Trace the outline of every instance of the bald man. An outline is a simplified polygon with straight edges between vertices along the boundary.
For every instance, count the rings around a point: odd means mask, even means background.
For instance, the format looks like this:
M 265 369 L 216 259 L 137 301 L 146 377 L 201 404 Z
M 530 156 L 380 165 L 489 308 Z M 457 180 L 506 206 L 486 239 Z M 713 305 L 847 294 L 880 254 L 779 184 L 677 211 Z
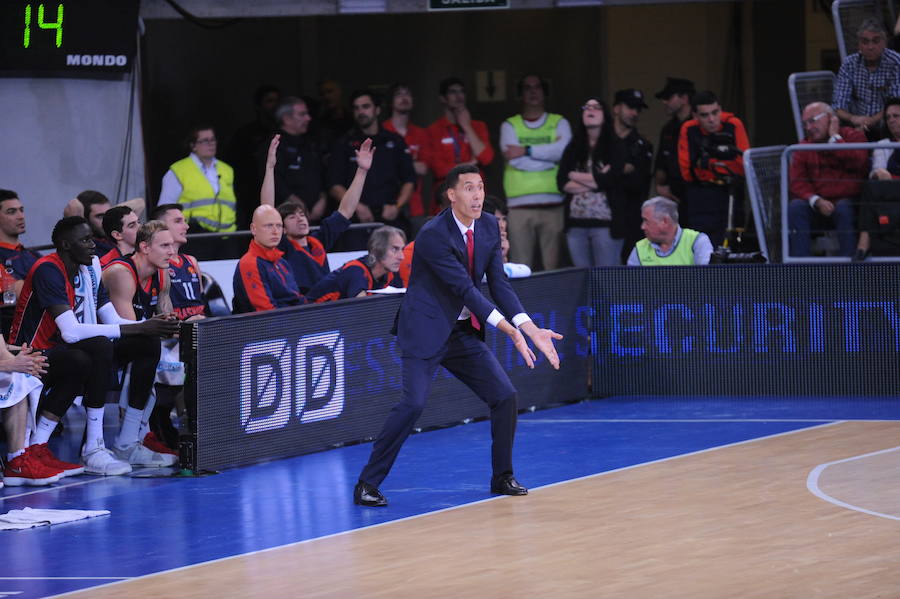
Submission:
M 233 281 L 234 293 L 233 312 L 237 313 L 268 310 L 304 304 L 307 299 L 300 293 L 290 266 L 283 257 L 283 252 L 277 248 L 283 232 L 282 218 L 276 209 L 267 204 L 260 206 L 254 211 L 250 227 L 252 238 L 248 250 L 240 260 L 235 271 Z

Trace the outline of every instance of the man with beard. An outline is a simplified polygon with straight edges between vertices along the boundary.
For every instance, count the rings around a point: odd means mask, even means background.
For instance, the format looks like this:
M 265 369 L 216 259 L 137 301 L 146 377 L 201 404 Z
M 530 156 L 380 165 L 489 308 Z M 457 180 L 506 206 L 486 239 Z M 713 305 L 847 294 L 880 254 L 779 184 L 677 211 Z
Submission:
M 0 258 L 6 271 L 15 281 L 13 289 L 17 296 L 21 290 L 24 280 L 35 261 L 40 258 L 38 254 L 25 248 L 19 241 L 19 236 L 26 232 L 25 209 L 16 192 L 9 190 L 0 189 Z
M 417 178 L 416 184 L 408 204 L 410 218 L 417 218 L 425 217 L 427 211 L 431 215 L 437 214 L 441 208 L 437 202 L 432 202 L 430 210 L 426 210 L 422 194 L 422 177 L 428 173 L 427 138 L 426 130 L 412 123 L 410 117 L 414 104 L 413 95 L 408 85 L 403 83 L 394 83 L 388 91 L 388 100 L 390 108 L 390 118 L 383 122 L 384 129 L 402 136 L 412 159 Z
M 416 174 L 406 144 L 400 136 L 380 127 L 377 119 L 380 112 L 374 94 L 365 90 L 354 92 L 350 98 L 355 127 L 335 143 L 330 157 L 328 181 L 330 194 L 338 203 L 342 200 L 357 170 L 356 153 L 366 139 L 371 139 L 377 151 L 374 157 L 373 166 L 365 182 L 360 200 L 355 212 L 356 219 L 360 222 L 382 222 L 405 230 L 409 223 L 401 211 L 411 197 L 416 181 Z
M 626 89 L 616 92 L 613 107 L 613 132 L 610 153 L 610 161 L 613 169 L 617 170 L 620 176 L 618 184 L 611 192 L 619 198 L 614 200 L 624 211 L 624 220 L 625 234 L 621 257 L 623 263 L 634 246 L 643 236 L 641 228 L 641 207 L 649 191 L 653 151 L 652 144 L 639 134 L 636 127 L 641 110 L 648 107 L 645 103 L 643 93 L 637 89 Z

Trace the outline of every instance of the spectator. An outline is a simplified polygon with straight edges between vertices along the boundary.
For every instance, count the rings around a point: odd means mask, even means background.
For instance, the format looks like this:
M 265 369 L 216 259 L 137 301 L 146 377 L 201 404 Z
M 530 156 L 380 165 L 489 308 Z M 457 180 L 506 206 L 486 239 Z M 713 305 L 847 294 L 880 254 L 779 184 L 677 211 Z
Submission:
M 267 204 L 262 204 L 254 212 L 250 230 L 253 237 L 247 251 L 239 261 L 233 277 L 234 303 L 233 309 L 234 313 L 269 310 L 283 307 L 299 305 L 306 303 L 306 299 L 299 291 L 290 266 L 283 257 L 283 252 L 277 247 L 282 237 L 283 227 L 281 216 L 275 208 Z
M 373 169 L 366 179 L 355 213 L 358 220 L 363 223 L 381 222 L 404 229 L 409 225 L 401 211 L 411 197 L 416 181 L 412 160 L 405 143 L 399 135 L 381 128 L 377 120 L 380 110 L 373 94 L 367 91 L 355 91 L 350 98 L 355 125 L 351 131 L 337 140 L 331 152 L 329 170 L 329 190 L 332 197 L 340 203 L 357 171 L 356 152 L 368 137 L 378 150 L 373 157 Z
M 750 147 L 747 133 L 741 120 L 731 113 L 723 112 L 717 97 L 709 90 L 695 95 L 692 101 L 692 119 L 684 123 L 679 134 L 678 157 L 682 176 L 686 183 L 685 194 L 688 212 L 687 222 L 694 228 L 707 234 L 714 245 L 723 244 L 727 228 L 735 223 L 728 223 L 730 192 L 734 193 L 733 219 L 738 222 L 742 217 L 742 186 L 736 181 L 744 176 L 741 153 Z
M 628 257 L 627 266 L 659 266 L 704 265 L 709 263 L 713 250 L 710 239 L 706 234 L 690 229 L 680 227 L 677 203 L 665 197 L 657 196 L 644 202 L 641 209 L 642 223 L 641 228 L 645 234 L 645 238 L 639 241 Z
M 140 224 L 137 215 L 127 205 L 120 205 L 111 208 L 103 215 L 102 224 L 107 239 L 112 240 L 115 244 L 114 248 L 100 257 L 101 267 L 105 267 L 111 261 L 134 252 L 135 248 L 135 241 Z
M 900 179 L 900 153 L 891 148 L 873 150 L 870 179 L 886 180 Z M 888 131 L 888 136 L 878 143 L 900 142 L 900 98 L 893 97 L 886 100 L 884 111 L 884 118 Z
M 319 128 L 318 132 L 322 143 L 326 147 L 330 147 L 337 138 L 345 134 L 354 124 L 353 119 L 344 102 L 342 88 L 339 82 L 331 79 L 325 79 L 318 84 L 319 100 L 319 106 L 317 124 Z
M 323 171 L 321 154 L 308 133 L 309 125 L 311 120 L 305 100 L 295 97 L 286 97 L 276 110 L 276 118 L 279 125 L 280 142 L 278 148 L 277 162 L 274 173 L 275 193 L 275 205 L 291 200 L 302 202 L 311 221 L 316 223 L 325 216 L 326 202 L 322 184 Z
M 667 77 L 665 87 L 655 95 L 663 103 L 666 113 L 670 118 L 661 130 L 656 159 L 654 166 L 656 193 L 675 201 L 681 206 L 679 211 L 683 226 L 686 221 L 686 207 L 685 182 L 681 174 L 678 159 L 678 140 L 681 127 L 691 116 L 691 100 L 695 92 L 694 82 L 686 79 Z
M 261 183 L 258 165 L 258 152 L 278 128 L 274 114 L 281 99 L 281 92 L 277 87 L 266 84 L 258 87 L 253 94 L 254 119 L 237 129 L 230 141 L 224 156 L 227 161 L 234 169 L 234 184 L 237 208 L 237 225 L 239 229 L 247 229 L 254 207 L 258 205 L 257 196 Z
M 366 139 L 356 151 L 356 171 L 353 181 L 342 198 L 337 210 L 321 221 L 320 228 L 310 236 L 310 228 L 305 206 L 302 202 L 290 200 L 279 205 L 277 209 L 282 218 L 284 229 L 284 235 L 278 245 L 291 269 L 300 292 L 305 293 L 315 284 L 330 272 L 326 254 L 350 225 L 350 221 L 356 210 L 368 172 L 372 165 L 374 151 L 371 139 Z M 271 205 L 274 201 L 274 177 L 279 139 L 277 134 L 270 145 L 261 197 L 262 203 Z
M 636 127 L 641 110 L 648 107 L 640 89 L 626 89 L 616 92 L 613 107 L 613 133 L 611 137 L 610 158 L 612 169 L 620 175 L 610 192 L 618 197 L 614 201 L 622 219 L 624 241 L 619 263 L 623 262 L 635 244 L 641 237 L 641 206 L 649 193 L 653 152 L 652 144 L 639 134 Z
M 408 213 L 411 218 L 420 220 L 427 214 L 422 194 L 422 177 L 428 173 L 427 142 L 426 130 L 410 122 L 410 115 L 414 106 L 412 93 L 408 85 L 401 83 L 395 83 L 389 88 L 387 96 L 390 108 L 390 116 L 383 124 L 384 129 L 402 136 L 413 161 L 413 165 L 416 175 L 416 183 L 408 203 Z M 432 202 L 428 213 L 432 215 L 436 214 L 441 210 L 437 202 Z
M 190 130 L 188 144 L 190 151 L 189 156 L 173 163 L 163 177 L 159 204 L 181 203 L 193 232 L 230 232 L 236 230 L 236 200 L 234 190 L 234 173 L 232 167 L 217 158 L 217 141 L 214 129 L 206 125 L 199 125 Z
M 308 300 L 318 303 L 365 296 L 369 290 L 385 288 L 389 286 L 403 287 L 402 279 L 398 274 L 407 238 L 402 230 L 389 226 L 383 226 L 373 231 L 368 240 L 368 254 L 356 260 L 351 260 L 319 281 L 307 294 Z
M 794 257 L 811 256 L 810 232 L 815 214 L 833 222 L 837 231 L 840 256 L 852 256 L 855 248 L 854 202 L 860 194 L 867 172 L 868 151 L 864 150 L 834 150 L 826 151 L 797 151 L 792 154 L 790 169 L 790 191 L 791 199 L 789 207 L 790 255 Z M 829 105 L 815 101 L 804 108 L 801 119 L 807 134 L 801 144 L 826 144 L 837 149 L 841 144 L 866 142 L 865 136 L 860 130 L 850 127 L 840 127 L 838 117 Z
M 625 230 L 622 210 L 615 203 L 619 196 L 612 193 L 621 176 L 619 168 L 613 172 L 611 162 L 612 125 L 608 119 L 608 111 L 603 101 L 596 97 L 589 97 L 582 107 L 582 117 L 571 142 L 564 151 L 557 178 L 558 187 L 567 194 L 568 209 L 567 236 L 569 252 L 574 265 L 578 267 L 609 266 L 620 265 Z
M 550 270 L 560 268 L 565 218 L 563 197 L 558 188 L 556 178 L 559 161 L 572 136 L 570 125 L 562 115 L 545 112 L 545 101 L 549 91 L 546 81 L 536 75 L 531 74 L 523 77 L 517 84 L 518 97 L 521 101 L 521 112 L 505 120 L 500 129 L 500 145 L 506 160 L 503 183 L 509 206 L 510 250 L 514 261 L 535 268 L 534 254 L 538 252 L 544 269 Z
M 886 98 L 900 96 L 900 53 L 886 48 L 887 36 L 884 26 L 878 19 L 868 18 L 862 22 L 857 30 L 858 52 L 850 55 L 843 61 L 838 73 L 833 94 L 833 108 L 839 118 L 857 128 L 867 132 L 873 142 L 881 137 L 884 105 Z
M 19 241 L 19 236 L 25 233 L 26 229 L 25 212 L 24 207 L 16 192 L 10 190 L 0 189 L 0 258 L 7 273 L 15 279 L 14 290 L 17 296 L 21 291 L 24 280 L 33 263 L 41 257 L 36 252 L 26 249 Z
M 7 454 L 0 486 L 42 486 L 58 481 L 63 474 L 80 474 L 84 468 L 73 463 L 68 471 L 45 464 L 41 458 L 44 446 L 33 445 L 26 447 L 26 437 L 32 415 L 36 411 L 43 385 L 39 376 L 46 373 L 47 361 L 44 355 L 25 346 L 14 356 L 9 350 L 4 340 L 0 336 L 0 410 L 6 435 Z
M 90 227 L 84 218 L 75 216 L 61 219 L 53 229 L 52 240 L 57 252 L 41 258 L 30 271 L 20 296 L 10 336 L 18 344 L 27 344 L 37 350 L 44 350 L 48 359 L 48 368 L 43 380 L 48 390 L 41 401 L 41 414 L 31 438 L 31 445 L 44 445 L 75 397 L 81 394 L 87 413 L 86 440 L 81 453 L 86 472 L 103 475 L 121 475 L 131 471 L 131 463 L 145 463 L 147 454 L 137 440 L 141 413 L 148 400 L 159 357 L 160 337 L 173 335 L 178 331 L 176 322 L 155 318 L 138 323 L 121 318 L 111 303 L 105 286 L 101 280 L 99 261 L 95 255 Z M 126 415 L 114 445 L 115 454 L 105 447 L 103 435 L 103 412 L 112 368 L 131 364 L 130 410 Z M 44 463 L 59 464 L 46 448 Z
M 510 246 L 508 235 L 508 218 L 509 210 L 503 200 L 493 195 L 486 195 L 482 205 L 482 213 L 492 214 L 496 217 L 500 234 L 500 245 L 504 271 L 509 278 L 519 278 L 531 276 L 532 272 L 530 268 L 524 264 L 510 262 L 508 257 Z M 404 278 L 404 282 L 408 283 L 408 275 L 411 274 L 411 261 L 410 259 L 406 278 Z M 401 265 L 401 276 L 403 269 L 403 265 Z
M 444 115 L 427 128 L 428 144 L 428 155 L 434 176 L 434 189 L 439 191 L 451 168 L 459 164 L 470 164 L 479 166 L 483 174 L 483 168 L 490 164 L 494 157 L 494 151 L 491 145 L 486 124 L 481 121 L 473 120 L 466 105 L 466 94 L 464 84 L 459 78 L 450 77 L 441 81 L 439 87 L 439 99 L 444 108 Z M 436 200 L 440 202 L 440 196 L 436 194 Z
M 181 249 L 187 241 L 188 226 L 180 204 L 163 204 L 156 207 L 152 214 L 152 218 L 162 222 L 172 235 L 174 256 L 169 260 L 168 271 L 170 282 L 170 298 L 174 312 L 179 320 L 188 321 L 204 318 L 204 303 L 202 285 L 202 273 L 197 259 L 191 255 L 182 253 Z

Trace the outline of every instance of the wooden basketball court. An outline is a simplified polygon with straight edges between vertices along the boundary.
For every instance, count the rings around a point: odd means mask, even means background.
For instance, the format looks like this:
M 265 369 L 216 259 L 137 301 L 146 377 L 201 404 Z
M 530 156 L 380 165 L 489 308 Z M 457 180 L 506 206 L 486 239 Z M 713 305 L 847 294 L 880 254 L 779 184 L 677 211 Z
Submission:
M 160 573 L 66 595 L 91 598 L 202 597 L 689 597 L 693 598 L 752 597 L 900 597 L 900 492 L 900 421 L 843 421 L 684 455 L 535 489 L 525 498 L 498 498 L 287 546 Z

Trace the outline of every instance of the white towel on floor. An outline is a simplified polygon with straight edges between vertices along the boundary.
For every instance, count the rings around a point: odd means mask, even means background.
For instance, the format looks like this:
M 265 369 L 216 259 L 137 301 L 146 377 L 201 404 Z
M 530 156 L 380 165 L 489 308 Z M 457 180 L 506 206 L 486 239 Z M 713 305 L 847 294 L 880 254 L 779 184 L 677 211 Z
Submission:
M 18 530 L 47 525 L 65 523 L 100 516 L 109 515 L 111 511 L 105 510 L 46 509 L 35 509 L 28 507 L 21 510 L 12 510 L 4 514 L 0 514 L 0 530 Z

